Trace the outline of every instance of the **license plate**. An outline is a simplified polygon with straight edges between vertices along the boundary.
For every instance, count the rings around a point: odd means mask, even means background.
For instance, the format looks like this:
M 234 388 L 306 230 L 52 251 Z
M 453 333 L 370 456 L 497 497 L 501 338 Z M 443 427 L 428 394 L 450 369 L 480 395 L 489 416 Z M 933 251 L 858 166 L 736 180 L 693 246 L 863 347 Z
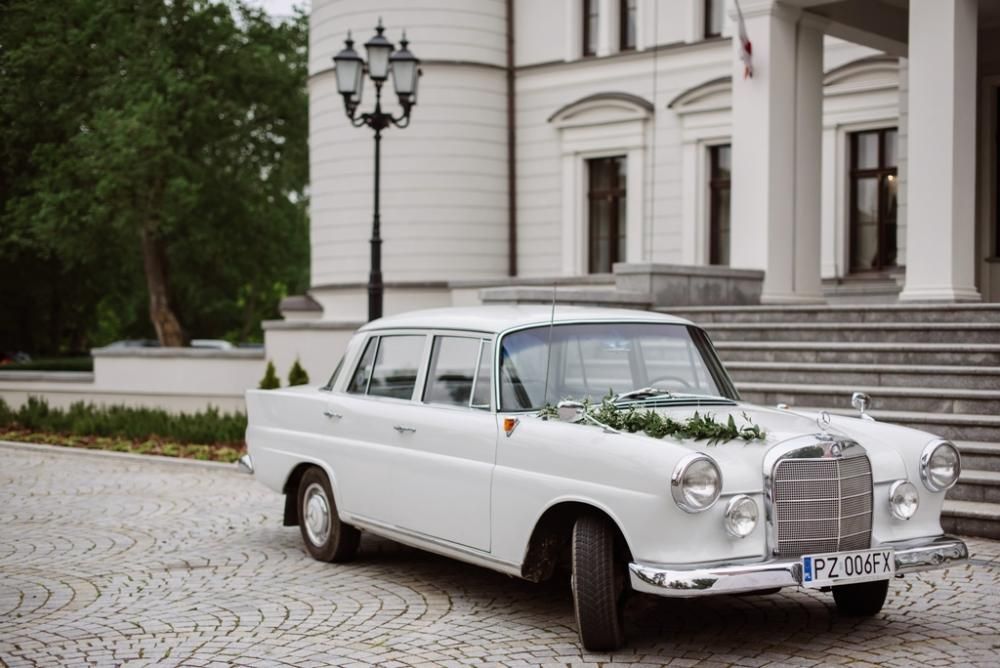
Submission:
M 874 549 L 876 550 L 850 551 L 803 556 L 801 560 L 802 566 L 802 586 L 814 588 L 853 583 L 889 579 L 895 575 L 895 562 L 894 551 L 890 549 Z

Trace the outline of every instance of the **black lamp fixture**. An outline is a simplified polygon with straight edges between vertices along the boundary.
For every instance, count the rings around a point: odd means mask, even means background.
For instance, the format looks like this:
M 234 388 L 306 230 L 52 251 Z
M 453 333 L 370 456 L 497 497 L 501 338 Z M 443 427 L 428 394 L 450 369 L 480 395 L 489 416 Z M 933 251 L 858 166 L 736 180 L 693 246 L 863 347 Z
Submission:
M 354 49 L 354 42 L 349 31 L 343 50 L 334 57 L 338 91 L 343 97 L 346 114 L 354 127 L 366 126 L 374 130 L 375 147 L 374 168 L 374 212 L 370 244 L 371 262 L 368 286 L 368 321 L 381 317 L 384 290 L 381 269 L 380 202 L 380 147 L 382 131 L 391 125 L 400 128 L 408 127 L 412 108 L 416 105 L 417 85 L 421 72 L 418 60 L 409 50 L 404 30 L 399 49 L 393 52 L 394 46 L 384 35 L 381 17 L 375 29 L 376 33 L 365 44 L 367 64 Z M 397 116 L 381 111 L 381 88 L 390 74 L 402 113 Z M 362 97 L 366 72 L 375 87 L 375 106 L 372 112 L 357 113 Z

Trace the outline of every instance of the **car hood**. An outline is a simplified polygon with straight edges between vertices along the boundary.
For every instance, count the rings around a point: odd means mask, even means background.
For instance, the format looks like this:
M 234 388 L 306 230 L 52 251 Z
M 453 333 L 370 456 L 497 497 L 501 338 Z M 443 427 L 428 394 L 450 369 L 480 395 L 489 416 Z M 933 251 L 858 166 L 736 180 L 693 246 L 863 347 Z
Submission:
M 920 432 L 882 423 L 868 422 L 841 416 L 830 416 L 829 423 L 824 424 L 820 413 L 763 407 L 742 403 L 732 406 L 674 407 L 654 408 L 658 413 L 682 421 L 697 412 L 702 415 L 711 414 L 717 421 L 725 423 L 731 415 L 738 427 L 746 425 L 748 420 L 765 431 L 765 439 L 748 441 L 739 439 L 714 444 L 707 440 L 691 440 L 665 439 L 687 450 L 705 453 L 717 461 L 723 473 L 725 494 L 760 492 L 763 487 L 764 460 L 768 452 L 791 440 L 812 435 L 822 438 L 825 432 L 839 437 L 853 439 L 865 448 L 872 463 L 875 481 L 905 477 L 905 468 L 897 447 L 902 437 L 910 441 L 925 442 L 929 436 Z

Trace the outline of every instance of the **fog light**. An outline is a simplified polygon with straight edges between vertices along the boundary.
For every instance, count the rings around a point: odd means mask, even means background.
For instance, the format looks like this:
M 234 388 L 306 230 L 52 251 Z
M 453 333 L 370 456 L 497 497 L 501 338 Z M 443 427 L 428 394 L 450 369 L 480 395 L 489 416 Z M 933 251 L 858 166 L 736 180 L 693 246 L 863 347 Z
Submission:
M 896 518 L 902 520 L 908 520 L 914 515 L 919 505 L 919 495 L 916 486 L 907 481 L 899 480 L 892 484 L 889 493 L 889 502 L 892 515 Z
M 745 495 L 734 496 L 728 503 L 725 512 L 725 523 L 728 534 L 742 539 L 752 533 L 757 524 L 758 518 L 758 510 L 756 502 L 750 497 Z

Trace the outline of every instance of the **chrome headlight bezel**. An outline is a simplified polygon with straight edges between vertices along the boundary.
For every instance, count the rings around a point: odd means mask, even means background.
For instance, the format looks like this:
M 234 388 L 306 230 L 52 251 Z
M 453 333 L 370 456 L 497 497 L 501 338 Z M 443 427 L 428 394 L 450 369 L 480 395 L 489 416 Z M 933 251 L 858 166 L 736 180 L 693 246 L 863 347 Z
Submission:
M 934 440 L 924 448 L 920 460 L 920 477 L 925 487 L 932 492 L 943 492 L 957 484 L 961 471 L 961 456 L 956 446 L 948 440 Z M 935 456 L 941 448 L 950 448 L 955 454 L 955 470 L 953 478 L 948 482 L 944 484 L 934 478 L 931 473 L 931 464 Z
M 892 516 L 897 519 L 905 521 L 911 519 L 919 508 L 920 502 L 920 498 L 919 491 L 915 485 L 907 480 L 897 480 L 889 487 L 888 503 Z M 897 495 L 911 491 L 915 497 L 915 504 L 912 513 L 908 515 L 902 512 L 896 503 Z
M 689 513 L 699 513 L 707 510 L 714 506 L 721 494 L 723 483 L 721 470 L 714 459 L 702 453 L 692 453 L 682 458 L 675 467 L 671 477 L 671 494 L 678 507 Z M 701 466 L 706 463 L 714 469 L 716 482 L 714 493 L 708 503 L 702 506 L 693 503 L 686 491 L 685 486 L 687 476 L 693 466 Z
M 760 516 L 760 512 L 756 501 L 751 497 L 745 494 L 738 494 L 730 499 L 726 505 L 724 516 L 724 524 L 728 534 L 736 538 L 745 538 L 753 533 L 758 524 Z M 740 532 L 733 527 L 735 523 L 733 519 L 740 506 L 748 506 L 753 509 L 752 516 L 752 523 L 749 530 L 744 533 Z

